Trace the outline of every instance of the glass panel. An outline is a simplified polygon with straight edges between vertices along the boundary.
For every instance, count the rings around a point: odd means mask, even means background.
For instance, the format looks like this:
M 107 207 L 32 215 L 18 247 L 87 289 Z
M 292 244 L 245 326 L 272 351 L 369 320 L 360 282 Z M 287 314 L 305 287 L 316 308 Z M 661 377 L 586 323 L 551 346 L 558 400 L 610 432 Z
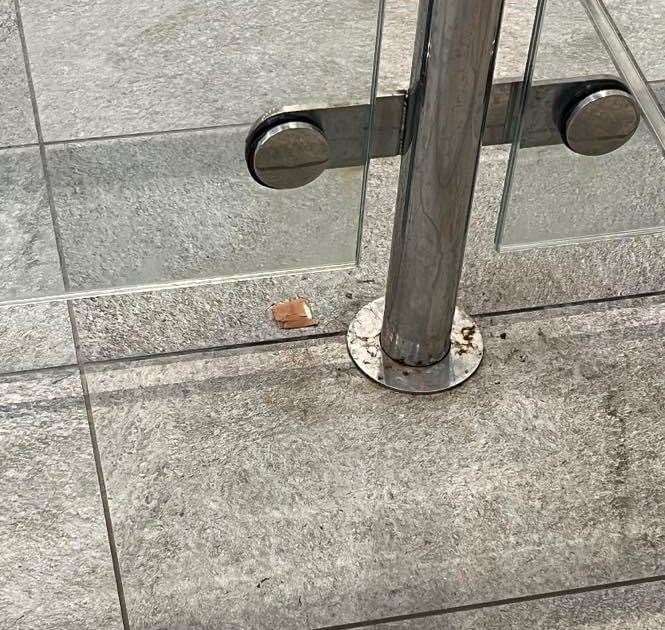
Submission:
M 638 102 L 646 123 L 648 124 L 661 147 L 665 152 L 665 115 L 659 98 L 654 95 L 655 88 L 649 83 L 636 59 L 627 45 L 619 27 L 603 0 L 581 0 L 587 13 L 624 81 Z
M 665 78 L 665 56 L 662 52 L 665 48 L 665 2 L 661 0 L 604 0 L 604 4 L 612 17 L 645 76 L 650 81 L 657 81 Z M 661 91 L 661 103 L 664 95 Z
M 31 76 L 27 82 L 38 114 L 38 141 L 4 145 L 0 150 L 0 224 L 4 246 L 0 259 L 0 304 L 197 284 L 301 270 L 355 265 L 364 188 L 364 166 L 329 170 L 313 183 L 299 190 L 275 191 L 260 186 L 250 177 L 245 162 L 245 142 L 252 123 L 268 112 L 282 107 L 372 102 L 376 39 L 383 0 L 326 0 L 287 2 L 171 0 L 167 2 L 22 0 L 20 9 Z
M 640 128 L 628 143 L 613 153 L 597 157 L 581 156 L 562 144 L 534 147 L 527 146 L 524 125 L 520 125 L 511 158 L 497 233 L 497 246 L 501 251 L 553 245 L 653 232 L 665 229 L 665 205 L 662 198 L 665 170 L 663 150 L 643 115 Z M 539 83 L 601 75 L 618 79 L 625 76 L 625 67 L 616 67 L 607 51 L 614 44 L 622 43 L 620 36 L 613 42 L 601 40 L 585 8 L 596 5 L 605 10 L 602 2 L 589 1 L 541 0 L 525 81 L 521 119 L 522 124 L 530 108 L 535 106 L 535 86 Z M 630 15 L 643 10 L 641 3 L 631 0 L 615 4 L 608 15 L 619 24 L 630 21 Z M 659 100 L 665 98 L 665 83 L 658 80 L 663 78 L 652 71 L 647 73 L 653 90 Z M 648 104 L 637 90 L 645 110 Z M 654 8 L 653 21 L 659 15 Z

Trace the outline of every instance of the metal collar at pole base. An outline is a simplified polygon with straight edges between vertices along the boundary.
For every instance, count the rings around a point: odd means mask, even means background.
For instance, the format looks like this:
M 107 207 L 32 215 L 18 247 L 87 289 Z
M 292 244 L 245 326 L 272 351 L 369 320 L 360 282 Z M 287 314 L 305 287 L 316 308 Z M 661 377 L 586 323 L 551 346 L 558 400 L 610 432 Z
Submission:
M 447 390 L 461 384 L 474 374 L 482 361 L 484 348 L 483 341 L 479 328 L 471 318 L 458 308 L 456 309 L 451 338 L 451 350 L 445 358 L 436 364 L 426 367 L 412 367 L 394 361 L 382 350 L 380 341 L 385 299 L 380 298 L 362 308 L 350 325 L 347 336 L 347 344 L 350 355 L 357 367 L 371 379 L 391 389 L 406 393 L 429 394 Z

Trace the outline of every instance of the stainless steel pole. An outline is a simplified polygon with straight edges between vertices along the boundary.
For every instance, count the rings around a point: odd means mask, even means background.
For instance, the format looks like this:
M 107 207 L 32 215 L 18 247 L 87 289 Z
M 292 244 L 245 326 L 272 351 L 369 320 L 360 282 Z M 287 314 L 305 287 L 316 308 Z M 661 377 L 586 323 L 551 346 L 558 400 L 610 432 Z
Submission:
M 482 355 L 482 341 L 475 325 L 459 313 L 460 327 L 455 331 L 456 302 L 478 162 L 491 88 L 504 0 L 421 0 L 408 106 L 407 134 L 402 163 L 384 314 L 382 302 L 370 305 L 360 313 L 349 330 L 349 348 L 356 363 L 370 376 L 392 387 L 406 391 L 437 391 L 458 384 L 476 370 L 468 355 Z M 367 359 L 380 341 L 381 366 L 368 366 Z M 383 319 L 380 339 L 373 339 L 377 318 Z M 459 366 L 450 351 L 453 346 L 461 350 Z M 358 345 L 364 345 L 369 354 L 357 353 Z
M 504 0 L 423 0 L 420 5 L 420 18 L 410 94 L 411 138 L 402 165 L 386 297 L 386 306 L 381 340 L 383 349 L 395 360 L 414 366 L 435 364 L 448 353 L 478 161 L 493 75 L 494 61 Z

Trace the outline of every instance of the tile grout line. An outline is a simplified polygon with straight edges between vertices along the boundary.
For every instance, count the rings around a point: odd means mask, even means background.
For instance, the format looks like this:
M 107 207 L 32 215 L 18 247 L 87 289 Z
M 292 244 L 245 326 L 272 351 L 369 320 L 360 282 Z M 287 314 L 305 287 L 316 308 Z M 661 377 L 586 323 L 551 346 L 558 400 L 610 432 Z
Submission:
M 10 145 L 4 145 L 0 146 L 0 152 L 25 149 L 32 149 L 40 147 L 38 142 L 32 142 L 30 143 L 25 143 Z
M 263 339 L 232 344 L 208 346 L 148 354 L 138 354 L 102 359 L 81 359 L 87 367 L 99 368 L 126 363 L 138 363 L 162 359 L 171 359 L 190 356 L 195 357 L 203 354 L 283 345 L 290 343 L 325 340 L 344 336 L 345 329 L 338 329 L 332 331 L 287 337 Z M 587 305 L 618 304 L 624 301 L 648 299 L 654 297 L 665 296 L 665 291 L 657 291 L 648 293 L 592 299 L 567 303 L 560 303 L 515 309 L 473 314 L 479 318 L 493 318 L 559 309 L 573 308 Z M 78 367 L 78 363 L 72 363 L 4 372 L 0 372 L 0 376 L 9 378 L 17 376 L 45 373 Z
M 319 341 L 341 337 L 345 332 L 332 331 L 312 334 L 263 340 L 185 350 L 179 350 L 154 354 L 135 355 L 130 357 L 122 357 L 87 361 L 87 365 L 92 367 L 101 368 L 135 362 L 140 363 L 156 360 L 181 358 L 190 356 L 197 357 L 210 353 L 227 352 L 256 349 L 273 346 L 282 346 L 288 344 L 295 344 L 310 341 Z M 47 369 L 60 369 L 58 368 L 43 368 Z
M 548 304 L 544 304 L 519 308 L 475 313 L 474 316 L 485 318 L 506 316 L 560 309 L 573 308 L 581 306 L 589 306 L 605 304 L 619 303 L 623 301 L 634 300 L 647 299 L 656 297 L 665 296 L 665 290 L 658 290 L 643 293 L 620 295 L 565 302 Z
M 335 331 L 270 339 L 224 345 L 149 354 L 145 354 L 94 360 L 81 359 L 87 368 L 102 368 L 125 363 L 141 362 L 164 359 L 173 359 L 190 355 L 197 356 L 202 354 L 229 351 L 284 345 L 290 343 L 296 343 L 308 341 L 314 341 L 340 337 L 343 333 Z M 78 363 L 73 363 L 20 370 L 0 372 L 0 377 L 7 378 L 29 376 L 78 368 Z
M 78 370 L 86 413 L 92 449 L 108 540 L 122 622 L 124 630 L 130 630 L 130 625 L 119 560 L 113 527 L 107 490 L 95 424 L 84 360 L 81 358 L 80 339 L 72 302 L 68 300 L 67 307 L 71 325 Z
M 80 339 L 72 302 L 67 300 L 67 307 L 79 376 L 86 413 L 97 478 L 108 541 L 122 623 L 125 630 L 130 630 L 129 621 L 112 523 L 106 487 L 96 433 L 85 368 L 80 347 Z M 19 0 L 14 0 L 17 25 L 22 50 L 26 76 L 33 114 L 43 172 L 47 198 L 61 271 L 64 290 L 69 291 L 71 287 L 64 253 L 50 177 L 38 106 Z
M 52 372 L 57 372 L 76 369 L 79 365 L 76 363 L 70 363 L 64 364 L 41 367 L 21 369 L 3 372 L 0 372 L 0 377 L 4 378 L 25 377 L 31 376 L 33 375 L 48 374 Z
M 87 360 L 89 366 L 101 367 L 115 364 L 148 361 L 155 359 L 165 359 L 199 355 L 218 352 L 257 348 L 273 345 L 280 345 L 301 342 L 310 340 L 314 341 L 342 337 L 346 334 L 346 325 L 343 329 L 311 334 L 243 342 L 232 344 L 209 346 L 149 354 L 140 354 L 122 357 Z M 473 314 L 474 317 L 487 318 L 516 315 L 551 310 L 571 308 L 589 305 L 613 304 L 631 300 L 646 300 L 654 297 L 665 296 L 665 290 L 659 291 L 621 296 L 615 296 L 564 303 L 537 306 L 511 310 Z
M 138 139 L 162 136 L 178 135 L 190 133 L 199 133 L 213 131 L 234 130 L 250 128 L 254 123 L 248 122 L 238 122 L 236 123 L 227 123 L 216 125 L 178 128 L 162 130 L 133 132 L 122 134 L 115 134 L 95 136 L 89 136 L 78 138 L 73 138 L 44 141 L 45 146 L 52 146 L 76 144 L 80 144 L 118 140 L 125 140 Z
M 634 587 L 650 584 L 665 582 L 665 574 L 647 577 L 594 585 L 570 588 L 561 590 L 507 598 L 445 608 L 433 610 L 425 612 L 400 615 L 331 626 L 319 627 L 313 630 L 351 630 L 405 621 L 442 617 L 449 615 L 519 604 L 546 600 L 589 593 L 607 591 L 621 588 Z
M 14 0 L 17 24 L 22 50 L 26 76 L 30 97 L 38 143 L 48 204 L 50 212 L 56 247 L 60 265 L 64 290 L 69 291 L 71 286 L 62 244 L 62 239 L 52 191 L 52 185 L 49 171 L 38 105 L 25 34 L 19 0 Z
M 74 144 L 82 144 L 107 141 L 139 139 L 152 137 L 201 133 L 206 132 L 232 130 L 245 129 L 251 127 L 253 123 L 245 122 L 239 122 L 237 123 L 225 123 L 217 125 L 178 128 L 162 130 L 148 131 L 95 136 L 86 136 L 78 138 L 69 138 L 57 140 L 42 140 L 41 144 L 45 146 L 64 146 Z M 0 151 L 5 151 L 29 148 L 36 148 L 40 146 L 40 142 L 35 142 L 31 143 L 27 143 L 4 145 L 0 146 Z

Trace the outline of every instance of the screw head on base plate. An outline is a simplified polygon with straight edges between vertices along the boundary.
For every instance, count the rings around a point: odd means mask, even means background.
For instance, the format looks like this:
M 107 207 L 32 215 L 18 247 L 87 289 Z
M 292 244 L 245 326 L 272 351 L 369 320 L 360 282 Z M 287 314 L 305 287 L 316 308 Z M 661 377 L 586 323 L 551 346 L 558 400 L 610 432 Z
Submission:
M 362 308 L 351 323 L 347 335 L 347 344 L 350 356 L 356 365 L 367 377 L 388 388 L 405 393 L 429 394 L 447 390 L 461 384 L 474 374 L 482 361 L 484 349 L 482 336 L 476 323 L 460 309 L 456 309 L 451 339 L 451 349 L 448 355 L 438 363 L 425 367 L 413 367 L 399 363 L 388 356 L 381 348 L 380 339 L 385 302 L 384 298 L 380 298 Z

